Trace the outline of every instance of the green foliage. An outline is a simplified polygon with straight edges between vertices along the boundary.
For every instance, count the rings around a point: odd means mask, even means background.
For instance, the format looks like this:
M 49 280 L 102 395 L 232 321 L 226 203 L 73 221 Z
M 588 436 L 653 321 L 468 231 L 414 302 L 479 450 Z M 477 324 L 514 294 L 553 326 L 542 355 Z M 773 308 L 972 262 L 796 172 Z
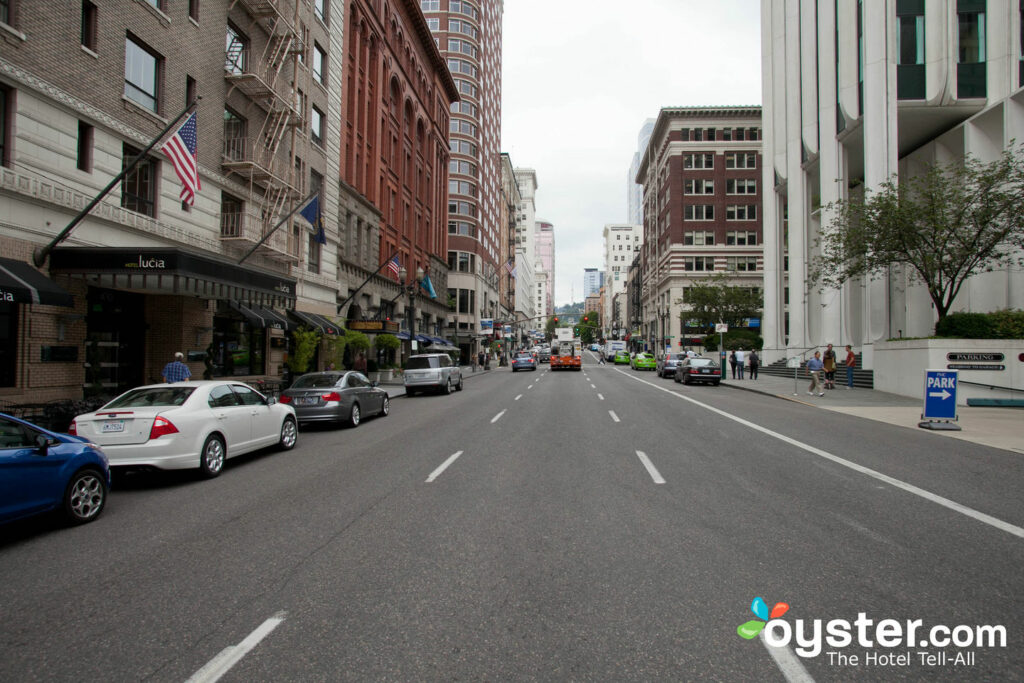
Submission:
M 715 323 L 723 322 L 732 327 L 740 326 L 746 319 L 760 317 L 763 304 L 763 297 L 759 291 L 754 291 L 749 287 L 730 286 L 730 274 L 722 272 L 688 286 L 685 290 L 682 303 L 687 304 L 689 308 L 681 314 L 684 320 L 695 320 L 703 327 L 713 327 Z
M 329 335 L 324 338 L 324 345 L 325 349 L 324 354 L 325 368 L 327 364 L 333 364 L 334 368 L 338 369 L 342 367 L 344 354 L 347 344 L 347 336 L 344 334 L 333 336 Z
M 401 342 L 396 335 L 384 333 L 386 334 L 378 334 L 375 339 L 374 344 L 377 349 L 383 351 L 389 351 L 396 350 L 401 347 Z
M 761 350 L 763 347 L 763 338 L 756 333 L 745 329 L 733 329 L 724 335 L 724 345 L 725 349 L 730 350 L 742 349 L 743 350 Z M 703 345 L 707 351 L 719 351 L 719 334 L 710 334 L 705 337 Z
M 556 316 L 550 316 L 547 321 L 545 325 L 545 331 L 549 339 L 554 337 L 554 331 L 557 325 Z
M 912 279 L 925 286 L 941 320 L 946 317 L 965 280 L 978 273 L 1024 263 L 1024 153 L 1013 143 L 998 160 L 985 164 L 973 157 L 929 167 L 925 173 L 901 181 L 895 176 L 872 192 L 830 204 L 826 208 L 833 219 L 824 225 L 816 244 L 821 252 L 809 261 L 808 286 L 837 288 L 853 278 L 877 279 L 886 276 L 888 266 L 904 265 Z
M 300 327 L 292 332 L 293 344 L 293 352 L 287 362 L 288 366 L 295 375 L 301 374 L 308 371 L 310 362 L 314 355 L 321 336 L 319 332 L 305 327 Z
M 578 326 L 580 339 L 582 344 L 588 345 L 597 341 L 600 336 L 601 330 L 599 313 L 594 310 L 583 315 Z
M 1024 311 L 1003 310 L 992 313 L 956 313 L 950 314 L 939 320 L 936 326 L 936 336 L 975 339 L 1024 339 Z
M 345 335 L 348 348 L 354 353 L 365 352 L 370 348 L 370 341 L 368 336 L 362 332 L 357 330 L 348 330 Z

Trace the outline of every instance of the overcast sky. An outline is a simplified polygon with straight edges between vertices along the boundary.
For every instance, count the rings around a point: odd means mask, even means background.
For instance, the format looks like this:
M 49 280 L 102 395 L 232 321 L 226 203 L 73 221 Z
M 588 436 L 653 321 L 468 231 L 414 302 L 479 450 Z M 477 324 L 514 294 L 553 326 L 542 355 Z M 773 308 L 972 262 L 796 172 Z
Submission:
M 761 104 L 760 51 L 760 1 L 751 0 L 504 0 L 502 100 L 502 150 L 510 154 L 513 165 L 537 170 L 537 216 L 554 224 L 556 247 L 556 305 L 582 300 L 583 268 L 602 267 L 602 231 L 605 224 L 625 222 L 627 209 L 626 176 L 637 146 L 637 136 L 646 118 L 656 118 L 662 107 Z

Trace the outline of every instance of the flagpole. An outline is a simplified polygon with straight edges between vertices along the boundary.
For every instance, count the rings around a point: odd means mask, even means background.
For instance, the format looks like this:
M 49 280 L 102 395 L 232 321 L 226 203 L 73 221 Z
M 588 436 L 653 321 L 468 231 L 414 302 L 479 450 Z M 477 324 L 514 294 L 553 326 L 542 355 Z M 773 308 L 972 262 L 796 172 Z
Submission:
M 117 184 L 140 163 L 159 141 L 169 132 L 187 115 L 195 109 L 200 98 L 198 95 L 190 104 L 151 141 L 147 147 L 143 150 L 104 188 L 89 202 L 53 240 L 43 247 L 35 249 L 33 255 L 33 261 L 36 267 L 42 267 L 49 255 L 56 246 L 67 238 L 70 233 L 113 188 Z
M 239 265 L 255 252 L 273 233 L 292 217 L 315 196 L 320 193 L 318 191 L 313 193 L 300 202 L 282 219 L 256 243 L 250 251 L 249 251 L 237 262 Z
M 336 310 L 339 315 L 346 304 L 348 304 L 361 289 L 375 276 L 379 273 L 381 269 L 395 257 L 398 253 L 397 249 L 384 261 L 379 265 L 377 269 L 360 284 L 342 303 L 338 305 Z

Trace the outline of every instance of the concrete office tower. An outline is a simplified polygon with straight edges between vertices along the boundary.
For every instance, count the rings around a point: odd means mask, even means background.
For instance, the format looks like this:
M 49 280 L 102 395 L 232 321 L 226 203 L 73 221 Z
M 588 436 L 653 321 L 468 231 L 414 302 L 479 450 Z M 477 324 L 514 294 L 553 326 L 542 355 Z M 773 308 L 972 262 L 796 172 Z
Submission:
M 544 313 L 537 309 L 535 291 L 536 253 L 535 245 L 536 223 L 536 195 L 538 187 L 536 172 L 532 169 L 518 167 L 515 171 L 515 177 L 521 197 L 517 217 L 516 237 L 517 265 L 516 292 L 517 310 L 526 321 L 527 329 L 543 329 L 544 321 L 538 318 Z
M 655 123 L 655 119 L 647 119 L 638 134 L 637 149 L 633 156 L 627 175 L 626 183 L 627 195 L 627 213 L 626 222 L 638 225 L 643 225 L 643 215 L 642 186 L 636 182 L 636 176 L 642 158 L 646 151 Z
M 761 111 L 759 107 L 690 107 L 662 109 L 636 179 L 644 186 L 644 243 L 640 267 L 642 336 L 649 349 L 661 352 L 667 347 L 693 346 L 704 330 L 687 328 L 682 301 L 686 287 L 720 273 L 728 274 L 730 286 L 762 288 L 761 252 L 760 189 Z
M 536 254 L 536 270 L 545 274 L 543 281 L 545 286 L 544 291 L 543 305 L 538 307 L 538 315 L 542 314 L 550 316 L 554 314 L 555 304 L 555 235 L 553 225 L 549 222 L 537 219 L 536 224 L 535 246 Z M 541 283 L 541 279 L 537 276 L 537 282 Z
M 454 79 L 461 99 L 450 106 L 450 151 L 448 193 L 449 264 L 456 263 L 448 286 L 457 294 L 459 319 L 455 331 L 464 353 L 475 354 L 482 340 L 479 322 L 481 318 L 497 319 L 501 316 L 500 281 L 505 261 L 501 249 L 500 205 L 502 200 L 500 134 L 503 0 L 420 0 L 419 6 Z
M 826 208 L 830 202 L 875 189 L 895 174 L 902 179 L 921 173 L 929 163 L 953 161 L 969 153 L 986 163 L 998 157 L 1012 140 L 1024 140 L 1024 126 L 1019 89 L 1024 83 L 1020 2 L 1004 0 L 983 0 L 787 3 L 762 0 L 762 70 L 766 164 L 762 172 L 764 196 L 765 361 L 774 360 L 794 350 L 831 342 L 837 346 L 852 344 L 863 353 L 865 367 L 873 367 L 873 343 L 895 336 L 929 336 L 937 316 L 923 287 L 909 284 L 906 272 L 895 266 L 882 280 L 850 282 L 840 289 L 805 295 L 807 260 L 822 225 L 831 218 Z M 1024 307 L 1024 276 L 1019 269 L 981 274 L 970 279 L 955 302 L 955 310 L 985 311 Z
M 600 289 L 603 283 L 603 272 L 597 268 L 584 268 L 583 294 L 584 298 L 599 294 Z
M 602 313 L 602 323 L 606 336 L 613 336 L 615 332 L 628 326 L 625 317 L 625 298 L 626 282 L 630 264 L 639 252 L 643 242 L 642 226 L 635 224 L 607 224 L 603 230 L 604 252 L 604 284 L 605 288 L 604 307 Z

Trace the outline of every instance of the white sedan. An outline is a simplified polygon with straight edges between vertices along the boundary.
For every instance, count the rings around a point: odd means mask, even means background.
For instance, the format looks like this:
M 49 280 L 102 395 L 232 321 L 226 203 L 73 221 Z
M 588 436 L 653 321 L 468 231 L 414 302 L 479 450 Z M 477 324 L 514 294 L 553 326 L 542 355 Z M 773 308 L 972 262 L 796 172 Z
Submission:
M 131 389 L 94 412 L 76 416 L 68 432 L 102 446 L 112 467 L 151 467 L 166 469 L 198 468 L 202 476 L 215 477 L 221 472 L 225 459 L 266 447 L 276 445 L 283 450 L 293 449 L 297 439 L 296 416 L 293 408 L 266 397 L 245 384 L 233 381 L 188 381 L 171 384 L 156 384 Z

